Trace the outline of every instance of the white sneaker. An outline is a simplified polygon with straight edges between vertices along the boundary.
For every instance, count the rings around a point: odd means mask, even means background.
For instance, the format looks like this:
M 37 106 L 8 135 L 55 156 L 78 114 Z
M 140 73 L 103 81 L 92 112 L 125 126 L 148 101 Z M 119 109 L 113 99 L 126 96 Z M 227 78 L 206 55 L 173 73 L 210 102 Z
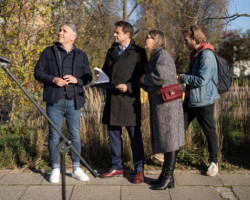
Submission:
M 77 169 L 76 167 L 76 170 L 72 173 L 72 177 L 77 179 L 81 181 L 88 181 L 89 179 L 89 178 L 83 171 L 79 166 Z
M 53 169 L 50 176 L 49 181 L 49 182 L 54 183 L 59 183 L 60 173 L 60 169 L 56 168 L 57 169 Z
M 207 176 L 215 176 L 218 172 L 218 164 L 216 164 L 213 162 L 212 161 L 206 173 Z

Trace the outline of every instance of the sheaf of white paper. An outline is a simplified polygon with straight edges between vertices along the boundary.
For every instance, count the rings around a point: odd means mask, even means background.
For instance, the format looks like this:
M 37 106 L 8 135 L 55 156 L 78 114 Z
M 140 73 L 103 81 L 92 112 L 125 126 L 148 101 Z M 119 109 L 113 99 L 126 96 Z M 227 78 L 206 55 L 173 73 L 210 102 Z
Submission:
M 90 84 L 93 85 L 104 83 L 108 83 L 109 82 L 109 78 L 101 69 L 96 67 L 95 69 L 94 67 L 94 70 L 99 72 L 99 76 L 97 82 Z

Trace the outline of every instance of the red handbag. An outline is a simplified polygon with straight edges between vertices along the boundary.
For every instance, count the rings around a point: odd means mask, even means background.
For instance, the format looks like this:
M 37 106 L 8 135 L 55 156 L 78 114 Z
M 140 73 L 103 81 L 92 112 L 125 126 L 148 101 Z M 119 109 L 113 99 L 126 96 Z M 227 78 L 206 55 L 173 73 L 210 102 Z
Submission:
M 171 85 L 161 88 L 158 92 L 161 96 L 163 100 L 163 103 L 167 103 L 172 101 L 178 99 L 182 98 L 182 93 L 181 86 L 178 84 L 175 84 Z

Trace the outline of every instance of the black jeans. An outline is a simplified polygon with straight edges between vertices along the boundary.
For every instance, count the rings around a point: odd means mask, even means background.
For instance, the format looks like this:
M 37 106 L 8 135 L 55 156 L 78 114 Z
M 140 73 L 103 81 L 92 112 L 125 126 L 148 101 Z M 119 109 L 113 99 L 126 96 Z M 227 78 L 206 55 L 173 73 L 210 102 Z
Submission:
M 189 125 L 193 120 L 196 117 L 198 121 L 201 128 L 206 136 L 208 144 L 208 146 L 210 161 L 211 162 L 217 163 L 218 161 L 218 138 L 216 133 L 216 129 L 214 123 L 214 104 L 209 105 L 201 107 L 189 108 L 188 106 L 188 102 L 186 99 L 183 105 L 184 113 L 184 117 L 185 131 L 186 131 Z

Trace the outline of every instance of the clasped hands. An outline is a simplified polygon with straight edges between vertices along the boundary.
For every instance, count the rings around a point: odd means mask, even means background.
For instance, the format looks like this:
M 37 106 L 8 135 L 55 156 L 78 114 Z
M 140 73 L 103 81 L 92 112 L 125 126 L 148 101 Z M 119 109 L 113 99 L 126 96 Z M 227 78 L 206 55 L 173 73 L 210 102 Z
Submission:
M 78 82 L 76 78 L 71 75 L 65 75 L 63 78 L 57 77 L 54 78 L 52 82 L 57 85 L 57 86 L 62 87 L 71 83 L 72 84 L 76 84 Z
M 125 93 L 127 90 L 127 85 L 125 84 L 119 84 L 114 87 L 120 91 L 120 92 Z

